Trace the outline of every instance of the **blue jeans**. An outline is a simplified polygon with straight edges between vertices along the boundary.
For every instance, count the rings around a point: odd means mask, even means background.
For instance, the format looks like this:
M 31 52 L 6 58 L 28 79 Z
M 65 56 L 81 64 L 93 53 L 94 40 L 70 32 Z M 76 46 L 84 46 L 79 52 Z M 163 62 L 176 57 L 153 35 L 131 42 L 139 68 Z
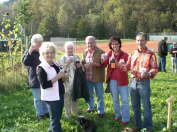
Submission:
M 95 89 L 95 90 L 98 102 L 97 109 L 99 114 L 104 114 L 104 99 L 103 95 L 104 93 L 103 87 L 103 83 L 102 82 L 94 83 L 96 82 L 87 81 L 87 83 L 89 91 L 90 97 L 88 105 L 88 110 L 93 110 L 94 108 L 94 87 Z
M 171 57 L 172 68 L 172 72 L 177 72 L 177 57 Z
M 140 81 L 132 80 L 132 82 L 130 84 L 130 88 L 131 100 L 134 114 L 134 118 L 136 127 L 141 128 L 146 128 L 146 129 L 151 131 L 153 126 L 152 125 L 152 115 L 150 99 L 151 92 L 150 87 L 150 80 L 148 79 L 146 80 Z M 142 125 L 141 112 L 141 104 L 142 102 L 143 109 L 144 121 Z
M 160 56 L 159 55 L 158 60 L 159 71 L 164 72 L 166 72 L 166 56 L 162 56 L 164 57 Z
M 40 116 L 45 114 L 48 113 L 48 110 L 45 102 L 43 101 L 41 101 L 41 92 L 40 88 L 31 88 L 33 97 L 34 99 L 34 105 L 36 112 L 37 116 Z
M 50 120 L 49 131 L 47 132 L 62 132 L 61 126 L 60 122 L 61 118 L 64 105 L 64 100 L 59 100 L 57 101 L 46 101 L 48 109 L 49 109 Z
M 128 112 L 130 112 L 128 96 L 129 96 L 128 90 L 128 86 L 127 85 L 123 86 L 118 85 L 118 84 L 116 80 L 110 80 L 110 89 L 112 96 L 114 108 L 115 113 L 115 117 L 123 118 L 122 119 L 122 121 L 125 122 L 129 122 L 130 118 L 130 113 Z M 119 94 L 120 95 L 122 100 L 122 104 L 120 108 Z

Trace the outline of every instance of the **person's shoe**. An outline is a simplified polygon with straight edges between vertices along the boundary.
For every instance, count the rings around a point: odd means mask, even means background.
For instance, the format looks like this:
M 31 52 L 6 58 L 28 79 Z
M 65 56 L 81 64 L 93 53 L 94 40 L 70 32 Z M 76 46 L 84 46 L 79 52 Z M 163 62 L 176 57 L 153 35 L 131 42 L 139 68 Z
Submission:
M 94 112 L 92 111 L 94 110 L 89 110 L 89 109 L 85 112 L 90 113 Z
M 147 130 L 144 132 L 151 132 L 153 131 Z
M 133 128 L 125 128 L 124 131 L 127 132 L 138 132 L 142 129 L 140 128 L 135 127 Z
M 49 113 L 47 113 L 44 115 L 46 118 L 50 118 Z
M 121 120 L 121 118 L 119 117 L 115 117 L 114 120 L 117 121 Z
M 37 119 L 40 120 L 44 120 L 45 119 L 45 115 L 37 115 Z
M 120 124 L 122 125 L 126 125 L 130 122 L 125 122 L 121 121 Z
M 104 114 L 98 114 L 99 119 L 100 118 L 103 118 L 104 116 Z

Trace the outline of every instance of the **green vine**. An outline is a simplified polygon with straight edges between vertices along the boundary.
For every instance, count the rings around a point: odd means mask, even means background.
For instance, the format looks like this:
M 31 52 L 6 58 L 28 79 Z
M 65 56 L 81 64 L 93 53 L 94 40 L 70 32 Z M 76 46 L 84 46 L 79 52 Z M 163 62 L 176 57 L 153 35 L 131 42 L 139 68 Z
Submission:
M 18 60 L 19 61 L 18 57 L 22 55 L 23 51 L 23 46 L 21 38 L 22 38 L 22 27 L 20 23 L 18 21 L 18 17 L 16 17 L 12 20 L 9 16 L 10 15 L 3 15 L 2 21 L 1 22 L 0 39 L 1 41 L 5 41 L 5 47 L 9 47 L 7 49 L 7 51 L 0 51 L 0 55 L 1 61 L 2 62 L 0 67 L 0 71 L 3 72 L 9 67 L 14 67 Z

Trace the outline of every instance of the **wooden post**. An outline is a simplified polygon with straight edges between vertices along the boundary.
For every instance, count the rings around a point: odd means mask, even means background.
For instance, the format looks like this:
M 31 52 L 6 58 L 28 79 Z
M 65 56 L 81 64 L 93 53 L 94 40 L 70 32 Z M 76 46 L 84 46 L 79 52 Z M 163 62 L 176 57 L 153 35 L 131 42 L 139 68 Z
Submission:
M 172 114 L 172 105 L 174 98 L 172 95 L 171 97 L 169 97 L 166 101 L 168 105 L 168 111 L 167 124 L 167 129 L 170 129 L 171 128 Z

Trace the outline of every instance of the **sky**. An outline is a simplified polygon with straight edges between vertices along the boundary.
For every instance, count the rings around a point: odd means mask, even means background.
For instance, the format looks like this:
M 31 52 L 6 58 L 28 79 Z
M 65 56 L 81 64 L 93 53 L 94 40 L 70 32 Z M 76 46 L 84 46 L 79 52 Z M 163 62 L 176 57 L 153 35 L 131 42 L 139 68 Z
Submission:
M 0 0 L 0 4 L 4 3 L 5 2 L 10 1 L 8 0 Z

